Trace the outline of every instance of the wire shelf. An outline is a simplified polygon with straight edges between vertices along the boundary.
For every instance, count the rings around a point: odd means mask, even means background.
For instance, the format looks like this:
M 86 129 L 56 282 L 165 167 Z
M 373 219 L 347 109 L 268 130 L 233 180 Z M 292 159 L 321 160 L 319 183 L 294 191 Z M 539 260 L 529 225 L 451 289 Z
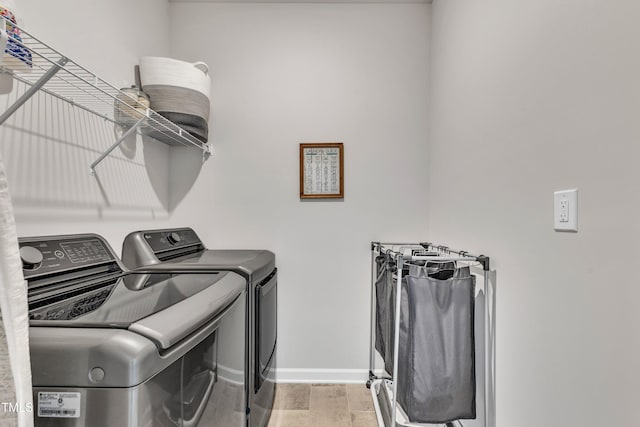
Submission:
M 95 74 L 81 66 L 35 37 L 2 15 L 0 23 L 0 29 L 11 28 L 17 29 L 20 39 L 8 37 L 7 52 L 0 55 L 0 71 L 11 74 L 13 78 L 30 86 L 33 91 L 39 90 L 121 126 L 126 130 L 136 125 L 142 134 L 148 135 L 165 144 L 189 146 L 202 150 L 205 158 L 211 153 L 209 145 L 195 137 L 179 126 L 131 97 Z M 12 110 L 11 107 L 0 116 L 0 125 L 19 107 L 21 103 Z

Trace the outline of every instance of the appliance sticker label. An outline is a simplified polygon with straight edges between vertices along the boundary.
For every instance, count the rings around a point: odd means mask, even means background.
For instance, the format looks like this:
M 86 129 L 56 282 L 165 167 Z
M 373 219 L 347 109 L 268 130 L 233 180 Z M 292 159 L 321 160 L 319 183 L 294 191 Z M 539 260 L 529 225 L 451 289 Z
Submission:
M 80 418 L 81 398 L 81 393 L 59 392 L 38 392 L 38 417 L 72 418 Z

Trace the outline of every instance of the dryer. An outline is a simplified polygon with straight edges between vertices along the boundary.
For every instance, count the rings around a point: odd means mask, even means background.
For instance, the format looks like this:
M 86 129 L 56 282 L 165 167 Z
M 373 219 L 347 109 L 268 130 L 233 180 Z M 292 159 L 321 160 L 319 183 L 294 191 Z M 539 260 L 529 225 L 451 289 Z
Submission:
M 126 236 L 123 244 L 122 259 L 125 266 L 139 273 L 133 287 L 143 286 L 146 274 L 156 274 L 160 272 L 179 274 L 197 274 L 202 271 L 232 272 L 244 277 L 247 297 L 246 305 L 247 327 L 244 338 L 246 342 L 246 395 L 248 422 L 249 427 L 263 427 L 267 425 L 272 410 L 275 387 L 276 352 L 277 340 L 277 272 L 274 253 L 267 250 L 218 250 L 208 249 L 192 228 L 176 228 L 170 229 L 135 231 Z

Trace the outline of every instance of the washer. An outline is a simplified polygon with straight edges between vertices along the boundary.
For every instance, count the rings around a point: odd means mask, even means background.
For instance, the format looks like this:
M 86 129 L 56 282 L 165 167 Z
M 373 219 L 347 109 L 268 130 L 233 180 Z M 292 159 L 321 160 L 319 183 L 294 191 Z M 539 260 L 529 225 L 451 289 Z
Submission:
M 176 228 L 171 229 L 136 231 L 126 237 L 123 244 L 122 259 L 127 267 L 140 273 L 155 273 L 162 269 L 176 273 L 197 273 L 200 269 L 233 272 L 242 276 L 246 281 L 247 301 L 247 328 L 245 336 L 247 346 L 246 385 L 248 423 L 249 427 L 263 427 L 268 423 L 274 400 L 277 335 L 277 271 L 275 263 L 275 254 L 266 250 L 208 250 L 192 228 Z M 140 283 L 133 286 L 140 286 L 143 280 L 140 275 Z
M 28 285 L 30 349 L 32 372 L 35 426 L 42 427 L 212 427 L 246 427 L 245 343 L 236 337 L 246 331 L 246 279 L 232 272 L 204 271 L 197 275 L 147 274 L 139 288 L 141 276 L 127 270 L 103 238 L 94 234 L 22 238 L 19 242 L 25 277 Z

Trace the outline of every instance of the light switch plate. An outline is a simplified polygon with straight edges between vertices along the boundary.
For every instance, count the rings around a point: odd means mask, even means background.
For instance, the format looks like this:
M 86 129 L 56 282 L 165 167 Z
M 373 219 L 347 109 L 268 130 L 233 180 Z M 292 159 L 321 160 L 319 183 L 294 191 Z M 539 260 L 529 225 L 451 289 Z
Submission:
M 554 228 L 558 231 L 578 231 L 578 210 L 577 189 L 571 189 L 573 190 L 556 191 L 554 194 Z

